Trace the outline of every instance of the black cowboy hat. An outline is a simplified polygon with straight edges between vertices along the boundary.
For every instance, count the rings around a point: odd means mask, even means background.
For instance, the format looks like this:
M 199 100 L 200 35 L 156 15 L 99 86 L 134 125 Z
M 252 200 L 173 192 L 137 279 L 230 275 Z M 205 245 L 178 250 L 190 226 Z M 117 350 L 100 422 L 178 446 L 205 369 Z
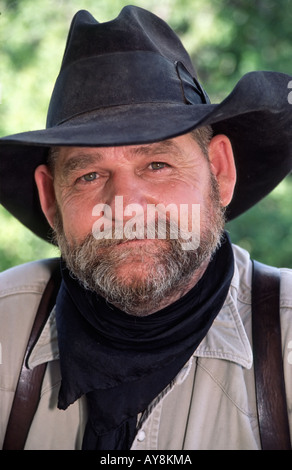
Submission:
M 0 139 L 0 201 L 6 209 L 40 237 L 48 239 L 49 227 L 40 207 L 36 186 L 34 182 L 34 170 L 38 165 L 46 162 L 49 146 L 113 146 L 154 142 L 181 135 L 201 126 L 211 125 L 215 134 L 222 133 L 227 135 L 232 142 L 237 170 L 237 182 L 233 199 L 228 208 L 227 216 L 229 221 L 248 209 L 270 192 L 291 170 L 292 164 L 291 132 L 292 128 L 292 107 L 288 100 L 288 85 L 292 77 L 284 74 L 273 72 L 253 72 L 244 76 L 221 104 L 212 104 L 198 81 L 189 56 L 177 36 L 165 22 L 146 10 L 132 6 L 124 8 L 115 20 L 100 24 L 86 11 L 79 11 L 73 19 L 69 33 L 63 60 L 49 106 L 46 129 L 11 135 Z

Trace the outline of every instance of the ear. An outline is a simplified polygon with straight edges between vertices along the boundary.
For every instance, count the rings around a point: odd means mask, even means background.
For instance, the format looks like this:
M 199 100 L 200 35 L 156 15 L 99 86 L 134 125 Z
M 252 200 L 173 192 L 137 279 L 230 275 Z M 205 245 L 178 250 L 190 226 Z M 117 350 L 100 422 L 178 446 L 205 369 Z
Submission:
M 41 165 L 36 168 L 35 173 L 35 180 L 38 190 L 40 202 L 43 211 L 49 223 L 52 228 L 54 227 L 54 220 L 56 209 L 56 200 L 53 181 L 53 177 L 47 165 Z
M 232 198 L 236 180 L 236 171 L 232 147 L 231 143 L 227 136 L 221 134 L 214 136 L 209 145 L 209 158 L 212 172 L 216 178 L 218 183 L 221 200 L 221 204 L 225 207 L 229 204 Z

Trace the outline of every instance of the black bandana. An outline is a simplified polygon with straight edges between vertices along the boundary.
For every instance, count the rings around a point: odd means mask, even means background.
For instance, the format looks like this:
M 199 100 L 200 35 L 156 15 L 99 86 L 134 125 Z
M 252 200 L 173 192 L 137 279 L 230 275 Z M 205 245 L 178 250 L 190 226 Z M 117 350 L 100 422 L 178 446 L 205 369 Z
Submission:
M 226 235 L 221 247 L 217 251 L 200 281 L 183 297 L 169 306 L 149 316 L 139 317 L 129 315 L 110 305 L 102 298 L 93 293 L 82 288 L 76 280 L 72 278 L 62 262 L 62 274 L 63 278 L 57 301 L 57 322 L 62 380 L 58 408 L 65 409 L 82 395 L 86 395 L 88 404 L 89 416 L 83 442 L 83 449 L 110 450 L 125 450 L 130 448 L 136 433 L 137 414 L 143 412 L 154 398 L 172 381 L 191 356 L 206 334 L 223 305 L 232 279 L 234 267 L 232 247 Z

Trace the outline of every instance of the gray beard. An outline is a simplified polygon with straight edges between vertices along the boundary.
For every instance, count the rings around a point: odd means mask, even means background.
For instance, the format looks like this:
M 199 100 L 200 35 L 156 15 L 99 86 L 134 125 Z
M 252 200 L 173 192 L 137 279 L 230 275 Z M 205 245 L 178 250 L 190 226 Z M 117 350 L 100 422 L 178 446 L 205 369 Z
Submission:
M 82 243 L 68 243 L 63 230 L 61 214 L 58 209 L 55 222 L 55 240 L 59 247 L 63 258 L 72 276 L 77 279 L 84 288 L 97 293 L 121 310 L 131 315 L 144 316 L 156 311 L 170 303 L 174 294 L 178 295 L 186 292 L 195 273 L 201 270 L 203 265 L 208 262 L 220 244 L 224 225 L 224 212 L 219 202 L 219 194 L 214 180 L 210 197 L 210 209 L 204 218 L 206 226 L 201 231 L 199 248 L 192 250 L 183 249 L 184 238 L 173 239 L 169 237 L 170 225 L 167 221 L 166 240 L 153 240 L 142 245 L 135 245 L 128 240 L 104 239 L 96 240 L 92 234 L 88 235 Z M 119 269 L 128 266 L 127 275 L 119 276 Z

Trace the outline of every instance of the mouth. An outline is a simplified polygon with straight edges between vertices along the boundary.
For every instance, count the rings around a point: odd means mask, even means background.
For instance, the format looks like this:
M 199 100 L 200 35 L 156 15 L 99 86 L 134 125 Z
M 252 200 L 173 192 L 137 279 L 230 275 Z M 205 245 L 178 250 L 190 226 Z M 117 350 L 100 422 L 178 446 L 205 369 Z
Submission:
M 112 248 L 116 248 L 120 249 L 125 248 L 135 248 L 139 249 L 138 248 L 142 249 L 146 247 L 150 247 L 157 246 L 158 243 L 164 242 L 165 245 L 165 240 L 156 240 L 150 239 L 144 238 L 146 239 L 140 239 L 134 238 L 132 239 L 126 239 L 122 241 L 116 245 L 113 245 Z
M 116 243 L 109 244 L 105 246 L 99 246 L 98 250 L 101 256 L 106 253 L 109 255 L 114 252 L 117 254 L 119 253 L 123 256 L 128 256 L 126 257 L 133 260 L 137 260 L 142 257 L 144 261 L 146 260 L 145 256 L 152 258 L 160 252 L 169 251 L 169 245 L 167 240 L 147 239 L 148 238 L 142 239 L 132 238 L 134 239 L 129 239 L 117 240 Z
M 135 244 L 143 244 L 152 242 L 155 240 L 151 239 L 144 238 L 142 239 L 134 238 L 132 239 L 126 239 L 122 241 L 120 245 Z

